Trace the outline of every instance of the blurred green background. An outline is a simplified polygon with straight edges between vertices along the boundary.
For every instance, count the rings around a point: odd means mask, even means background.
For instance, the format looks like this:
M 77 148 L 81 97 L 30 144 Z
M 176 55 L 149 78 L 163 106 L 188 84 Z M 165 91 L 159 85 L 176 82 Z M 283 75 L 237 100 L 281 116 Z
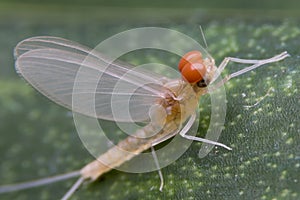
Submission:
M 193 143 L 190 149 L 177 161 L 164 169 L 165 187 L 163 192 L 158 192 L 159 180 L 156 172 L 144 174 L 129 174 L 113 170 L 95 183 L 81 187 L 74 195 L 73 199 L 248 199 L 300 199 L 300 130 L 299 126 L 300 100 L 299 90 L 300 80 L 299 76 L 300 18 L 300 2 L 296 0 L 239 1 L 235 0 L 199 1 L 192 0 L 182 1 L 126 1 L 116 0 L 106 1 L 86 0 L 38 1 L 0 0 L 0 131 L 1 135 L 0 146 L 0 185 L 34 179 L 76 170 L 93 160 L 78 138 L 70 112 L 51 102 L 26 84 L 14 71 L 13 49 L 18 42 L 32 36 L 47 35 L 63 37 L 92 47 L 113 34 L 133 28 L 147 26 L 165 27 L 180 31 L 203 43 L 199 29 L 200 24 L 204 30 L 210 53 L 218 63 L 226 56 L 245 58 L 263 58 L 270 57 L 283 51 L 287 51 L 293 56 L 281 62 L 271 64 L 235 79 L 226 85 L 228 106 L 225 128 L 219 141 L 234 148 L 230 152 L 216 147 L 206 158 L 198 159 L 197 154 L 201 144 Z M 75 180 L 71 180 L 42 187 L 8 194 L 1 194 L 0 199 L 58 199 L 64 194 Z M 199 136 L 203 136 L 209 122 L 209 97 L 202 100 Z M 143 55 L 126 60 L 135 63 L 151 61 L 163 62 L 164 56 Z M 254 104 L 269 91 L 269 95 L 257 105 L 248 109 L 243 106 Z M 231 65 L 226 72 L 234 71 L 240 65 Z M 170 58 L 170 63 L 176 66 L 176 60 Z

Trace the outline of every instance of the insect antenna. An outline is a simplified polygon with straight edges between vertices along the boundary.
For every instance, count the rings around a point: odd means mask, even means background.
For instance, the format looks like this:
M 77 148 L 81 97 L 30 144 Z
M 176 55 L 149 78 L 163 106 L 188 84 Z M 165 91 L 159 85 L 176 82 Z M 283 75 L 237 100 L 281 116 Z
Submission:
M 201 33 L 205 46 L 206 50 L 208 50 L 208 46 L 207 43 L 204 32 L 201 25 L 199 25 L 199 26 Z

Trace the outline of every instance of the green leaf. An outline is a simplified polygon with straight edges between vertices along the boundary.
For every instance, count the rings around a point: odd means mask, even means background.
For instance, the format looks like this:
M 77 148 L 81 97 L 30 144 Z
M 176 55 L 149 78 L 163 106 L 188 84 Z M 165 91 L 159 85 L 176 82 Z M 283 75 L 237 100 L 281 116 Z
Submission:
M 194 142 L 186 153 L 178 160 L 162 170 L 165 181 L 163 192 L 158 191 L 160 181 L 157 172 L 142 174 L 131 174 L 112 170 L 94 183 L 84 185 L 73 195 L 73 199 L 219 199 L 299 199 L 300 177 L 300 122 L 299 89 L 300 82 L 299 73 L 300 66 L 299 59 L 300 30 L 298 23 L 291 21 L 245 21 L 237 19 L 224 20 L 220 19 L 211 19 L 203 26 L 210 52 L 219 64 L 225 56 L 255 59 L 267 58 L 287 50 L 292 56 L 278 63 L 272 63 L 236 78 L 226 84 L 227 112 L 225 127 L 219 141 L 233 148 L 232 152 L 216 147 L 205 158 L 199 159 L 197 154 L 202 144 Z M 33 90 L 22 81 L 0 80 L 0 130 L 2 138 L 0 142 L 1 161 L 0 172 L 1 185 L 11 183 L 39 178 L 77 170 L 89 162 L 93 160 L 80 141 L 75 130 L 70 112 L 50 102 Z M 71 180 L 65 182 L 8 194 L 1 194 L 1 199 L 59 199 L 76 180 Z M 209 97 L 205 97 L 201 105 L 201 114 L 199 136 L 204 136 L 209 120 L 210 107 Z M 190 29 L 189 25 L 174 25 L 173 28 L 189 35 L 199 37 L 199 31 L 195 29 Z M 227 74 L 243 67 L 239 64 L 230 64 L 224 73 Z M 81 35 L 80 31 L 73 34 Z

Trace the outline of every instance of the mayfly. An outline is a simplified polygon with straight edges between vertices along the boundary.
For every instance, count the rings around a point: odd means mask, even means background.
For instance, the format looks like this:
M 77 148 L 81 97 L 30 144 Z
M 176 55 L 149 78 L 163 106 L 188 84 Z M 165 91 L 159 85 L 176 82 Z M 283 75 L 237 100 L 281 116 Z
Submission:
M 80 170 L 62 175 L 38 180 L 0 187 L 0 193 L 10 192 L 38 186 L 75 177 L 80 177 L 77 181 L 61 199 L 68 199 L 84 181 L 95 181 L 103 174 L 133 158 L 133 154 L 127 154 L 117 151 L 120 147 L 126 151 L 131 152 L 137 155 L 148 149 L 152 150 L 154 160 L 157 161 L 153 146 L 162 142 L 178 134 L 184 138 L 219 146 L 231 150 L 231 148 L 221 143 L 186 134 L 196 119 L 195 111 L 200 97 L 208 92 L 208 86 L 215 82 L 215 87 L 219 87 L 231 79 L 265 64 L 279 61 L 289 56 L 286 51 L 268 59 L 254 60 L 226 57 L 218 68 L 211 56 L 195 50 L 185 54 L 179 62 L 178 67 L 182 77 L 173 80 L 146 70 L 138 71 L 134 74 L 133 79 L 123 80 L 140 86 L 143 80 L 154 84 L 148 84 L 144 87 L 139 88 L 138 95 L 132 94 L 132 99 L 140 104 L 134 106 L 133 121 L 138 121 L 151 117 L 161 119 L 152 121 L 134 134 L 123 140 Z M 96 118 L 117 121 L 127 121 L 120 117 L 113 117 L 107 98 L 100 98 L 106 95 L 122 95 L 108 86 L 124 76 L 133 66 L 118 61 L 110 63 L 107 68 L 103 68 L 103 63 L 108 64 L 104 55 L 75 42 L 60 38 L 44 36 L 45 37 L 35 37 L 23 40 L 15 47 L 16 71 L 37 90 L 53 101 L 76 112 Z M 88 69 L 90 73 L 100 71 L 102 75 L 100 79 L 106 82 L 106 87 L 98 87 L 95 96 L 95 103 L 96 113 L 92 114 L 82 108 L 72 107 L 72 93 L 76 75 L 80 67 Z M 249 64 L 249 66 L 229 75 L 217 82 L 217 79 L 229 62 Z M 161 182 L 160 191 L 163 185 L 163 177 L 158 163 L 156 162 Z M 92 58 L 87 63 L 83 62 L 88 55 Z M 138 137 L 150 134 L 149 138 Z M 104 159 L 108 166 L 99 161 Z M 160 127 L 156 134 L 152 133 Z M 88 88 L 89 81 L 85 80 Z M 91 92 L 91 89 L 84 92 Z

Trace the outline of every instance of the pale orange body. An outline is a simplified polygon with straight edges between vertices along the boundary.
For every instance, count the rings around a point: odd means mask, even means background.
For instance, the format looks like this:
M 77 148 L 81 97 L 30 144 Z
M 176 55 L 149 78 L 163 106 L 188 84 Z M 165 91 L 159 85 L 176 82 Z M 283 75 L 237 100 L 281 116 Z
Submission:
M 163 138 L 169 138 L 175 135 L 178 130 L 181 126 L 192 113 L 194 113 L 198 105 L 199 97 L 206 92 L 206 89 L 199 89 L 196 85 L 192 86 L 184 81 L 182 80 L 176 80 L 166 84 L 165 87 L 169 88 L 174 97 L 168 96 L 164 102 L 158 102 L 162 110 L 156 110 L 154 113 L 154 118 L 161 118 L 161 116 L 165 116 L 165 119 L 160 119 L 156 122 L 165 122 L 162 124 L 157 124 L 151 123 L 147 125 L 142 129 L 138 130 L 133 136 L 130 136 L 123 140 L 103 154 L 98 157 L 97 159 L 83 167 L 80 172 L 82 177 L 85 179 L 95 180 L 104 173 L 109 171 L 113 168 L 118 166 L 131 159 L 135 156 L 148 149 L 155 143 Z M 151 137 L 144 139 L 143 138 L 148 135 L 153 135 L 156 126 L 163 126 L 159 133 Z M 167 115 L 163 115 L 159 112 L 165 112 Z

